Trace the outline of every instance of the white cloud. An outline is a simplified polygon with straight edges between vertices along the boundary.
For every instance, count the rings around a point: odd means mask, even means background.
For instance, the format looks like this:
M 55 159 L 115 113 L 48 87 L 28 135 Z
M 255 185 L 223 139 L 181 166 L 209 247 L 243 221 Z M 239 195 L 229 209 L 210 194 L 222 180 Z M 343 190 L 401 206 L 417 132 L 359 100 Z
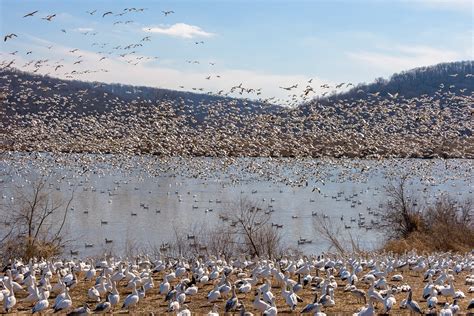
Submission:
M 89 32 L 94 31 L 94 28 L 86 27 L 78 27 L 80 28 L 75 28 L 74 31 L 81 32 Z
M 188 38 L 188 39 L 196 37 L 211 37 L 215 35 L 215 34 L 202 30 L 200 27 L 183 23 L 177 23 L 171 26 L 153 27 L 146 27 L 142 28 L 143 31 L 153 33 L 163 34 L 175 37 Z
M 467 58 L 463 53 L 458 52 L 445 49 L 439 49 L 427 46 L 411 46 L 400 45 L 396 46 L 393 46 L 390 52 L 374 52 L 368 51 L 348 52 L 347 55 L 352 59 L 385 72 L 397 72 L 417 67 L 430 65 L 445 62 L 449 62 L 461 60 Z

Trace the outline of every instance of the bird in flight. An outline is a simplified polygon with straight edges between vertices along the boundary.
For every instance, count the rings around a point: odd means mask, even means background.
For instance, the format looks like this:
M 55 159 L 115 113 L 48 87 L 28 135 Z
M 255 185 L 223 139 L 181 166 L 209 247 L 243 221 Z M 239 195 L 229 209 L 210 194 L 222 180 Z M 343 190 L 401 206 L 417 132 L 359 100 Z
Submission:
M 312 190 L 312 192 L 318 191 L 318 193 L 321 193 L 321 191 L 319 187 L 314 187 Z
M 393 99 L 396 99 L 398 96 L 398 92 L 394 94 L 392 94 L 388 92 L 389 97 Z
M 16 34 L 12 33 L 11 34 L 5 35 L 4 38 L 4 42 L 5 42 L 9 39 L 13 39 L 13 37 L 18 37 Z
M 33 16 L 36 12 L 37 14 L 38 10 L 31 12 L 23 16 L 23 18 L 30 16 Z
M 305 90 L 304 91 L 304 96 L 307 96 L 310 92 L 314 92 L 314 90 L 311 86 L 307 86 Z
M 43 19 L 49 21 L 50 21 L 57 15 L 55 14 L 51 14 L 53 15 L 49 15 L 41 19 Z
M 104 17 L 107 15 L 113 14 L 113 12 L 109 11 L 107 12 L 106 12 L 101 16 Z
M 168 16 L 170 14 L 175 13 L 175 12 L 171 10 L 169 11 L 162 11 L 162 13 L 166 16 Z
M 290 91 L 291 89 L 299 87 L 298 86 L 298 84 L 294 84 L 296 85 L 293 85 L 289 87 L 279 87 L 282 89 Z
M 94 11 L 86 11 L 86 13 L 87 13 L 91 15 L 92 15 L 96 12 L 98 11 L 96 10 L 92 10 Z

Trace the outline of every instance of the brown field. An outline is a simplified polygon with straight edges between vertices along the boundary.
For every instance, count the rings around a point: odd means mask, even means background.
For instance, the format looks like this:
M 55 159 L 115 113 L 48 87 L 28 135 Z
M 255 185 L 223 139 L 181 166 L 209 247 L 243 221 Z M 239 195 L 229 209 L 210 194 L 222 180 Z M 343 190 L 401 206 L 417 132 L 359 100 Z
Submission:
M 159 285 L 164 275 L 161 273 L 154 276 L 155 287 L 147 292 L 145 297 L 130 311 L 117 308 L 112 313 L 129 313 L 147 314 L 156 313 L 161 314 L 167 312 L 167 304 L 164 300 L 164 295 L 159 295 Z M 343 292 L 345 283 L 338 279 L 338 287 L 335 291 L 336 306 L 321 309 L 329 315 L 345 315 L 354 313 L 364 306 L 349 292 Z M 185 303 L 192 313 L 206 314 L 212 309 L 213 303 L 207 302 L 206 296 L 209 291 L 213 289 L 213 283 L 203 285 L 198 283 L 199 293 L 194 296 L 187 296 Z M 401 285 L 405 283 L 409 284 L 413 290 L 413 299 L 417 301 L 425 312 L 427 303 L 421 300 L 421 294 L 425 283 L 422 275 L 411 272 L 403 272 L 404 282 L 391 282 L 389 276 L 387 279 L 389 284 Z M 86 301 L 93 310 L 96 303 L 89 300 L 86 292 L 95 282 L 84 282 L 84 276 L 81 272 L 78 276 L 79 283 L 70 292 L 74 307 L 80 307 Z M 462 313 L 466 313 L 467 306 L 473 294 L 468 292 L 469 285 L 465 285 L 465 279 L 468 273 L 464 272 L 455 276 L 455 289 L 465 292 L 466 298 L 458 301 Z M 292 313 L 280 294 L 282 290 L 276 285 L 276 281 L 272 281 L 273 287 L 272 292 L 276 295 L 278 312 L 288 314 Z M 309 284 L 297 294 L 305 301 L 299 304 L 294 314 L 298 314 L 306 304 L 313 301 L 314 295 Z M 26 305 L 21 301 L 27 296 L 25 291 L 16 294 L 17 302 L 14 312 L 22 314 L 31 312 L 32 305 Z M 244 302 L 247 311 L 258 314 L 252 305 L 255 291 L 253 287 L 251 292 L 246 294 L 238 294 L 239 300 Z M 394 294 L 398 303 L 392 311 L 393 315 L 409 314 L 408 310 L 400 309 L 399 304 L 406 297 L 407 293 Z M 124 299 L 131 291 L 123 289 L 127 282 L 123 281 L 118 286 L 120 293 L 120 308 Z M 219 307 L 219 313 L 224 313 L 224 309 L 226 298 L 221 298 L 216 303 Z M 367 290 L 369 286 L 360 281 L 356 287 Z M 51 307 L 54 302 L 55 295 L 51 294 L 49 301 Z M 377 309 L 380 313 L 384 307 L 378 303 Z M 439 302 L 444 303 L 445 298 L 438 296 Z M 236 276 L 231 276 L 229 280 L 234 281 Z M 178 282 L 176 279 L 170 284 L 174 285 Z M 46 313 L 54 312 L 51 308 Z M 439 304 L 438 311 L 443 307 Z M 447 301 L 452 303 L 452 298 Z

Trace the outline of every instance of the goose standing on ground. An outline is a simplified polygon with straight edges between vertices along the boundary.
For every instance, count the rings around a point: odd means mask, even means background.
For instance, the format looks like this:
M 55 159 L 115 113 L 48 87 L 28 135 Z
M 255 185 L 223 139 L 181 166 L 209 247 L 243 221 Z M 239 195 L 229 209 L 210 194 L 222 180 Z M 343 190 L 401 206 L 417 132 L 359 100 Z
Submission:
M 36 281 L 32 281 L 32 285 L 28 285 L 27 291 L 28 289 L 29 295 L 22 301 L 26 303 L 30 303 L 34 304 L 40 300 L 40 296 L 36 283 Z M 24 281 L 29 280 L 29 276 L 28 278 Z
M 170 290 L 170 284 L 168 280 L 168 276 L 165 276 L 162 283 L 160 285 L 160 294 L 162 294 L 167 295 Z
M 8 280 L 6 284 L 4 285 L 6 286 L 8 291 L 9 291 L 8 295 L 4 298 L 4 311 L 7 313 L 11 312 L 13 308 L 16 304 L 16 298 L 14 294 L 14 290 L 12 277 L 11 270 L 8 270 L 7 274 L 8 276 Z
M 438 303 L 437 293 L 436 289 L 432 286 L 431 288 L 430 286 L 430 292 L 427 298 L 427 306 L 429 310 L 436 309 L 436 307 Z
M 448 296 L 449 297 L 453 297 L 454 298 L 456 294 L 454 287 L 453 281 L 453 277 L 452 276 L 448 276 L 448 286 L 442 287 L 439 290 L 439 295 L 444 296 L 447 303 Z
M 316 308 L 318 304 L 318 296 L 316 291 L 315 296 L 315 297 L 312 303 L 307 304 L 301 311 L 300 313 L 312 313 Z
M 264 311 L 263 315 L 268 316 L 275 316 L 279 313 L 278 312 L 275 302 L 275 297 L 272 297 L 271 301 L 270 308 L 269 308 L 265 311 Z
M 374 316 L 375 314 L 375 312 L 373 304 L 373 300 L 370 296 L 369 298 L 369 302 L 367 306 L 360 310 L 360 312 L 352 314 L 354 315 L 352 316 Z
M 208 293 L 207 298 L 208 302 L 212 303 L 213 302 L 214 302 L 221 297 L 221 294 L 219 289 L 219 285 L 217 282 L 216 284 L 213 290 L 212 290 Z
M 424 314 L 423 313 L 418 303 L 417 302 L 412 300 L 412 290 L 410 289 L 408 293 L 408 295 L 406 303 L 407 308 L 412 312 L 420 314 Z
M 431 274 L 429 274 L 428 278 L 428 282 L 423 289 L 423 293 L 422 295 L 424 300 L 428 299 L 428 298 L 432 292 L 431 290 L 434 286 Z
M 90 262 L 90 267 L 88 271 L 86 273 L 85 280 L 88 281 L 92 280 L 96 275 L 96 271 L 93 265 L 92 259 Z
M 454 299 L 453 303 L 449 305 L 449 307 L 451 310 L 453 314 L 453 315 L 459 312 L 460 308 L 457 302 L 457 299 Z
M 112 306 L 109 300 L 109 296 L 106 296 L 106 301 L 98 304 L 93 311 L 95 313 L 108 313 L 110 310 Z
M 282 289 L 282 294 L 286 302 L 286 303 L 291 309 L 293 311 L 296 309 L 298 302 L 296 294 L 292 291 L 292 287 L 290 285 L 290 289 L 289 292 L 286 288 L 286 285 L 284 285 L 284 286 Z
M 118 291 L 116 287 L 116 284 L 113 280 L 112 283 L 112 292 L 107 295 L 107 297 L 113 309 L 118 304 L 120 300 L 120 296 Z
M 139 302 L 139 296 L 136 288 L 136 284 L 134 282 L 133 284 L 133 288 L 132 293 L 127 296 L 124 301 L 122 308 L 129 308 L 135 305 Z
M 72 306 L 72 300 L 69 293 L 69 289 L 67 286 L 65 289 L 65 297 L 54 306 L 54 311 L 57 312 L 62 311 L 67 312 Z
M 77 284 L 77 280 L 76 275 L 74 269 L 74 267 L 72 267 L 71 270 L 71 272 L 64 277 L 63 281 L 67 288 L 69 289 L 73 289 Z
M 393 291 L 390 289 L 388 292 L 388 293 L 384 300 L 384 308 L 383 313 L 387 315 L 396 304 L 396 300 L 393 294 Z
M 43 287 L 41 287 L 39 296 L 40 300 L 36 303 L 32 310 L 32 312 L 33 314 L 39 312 L 41 312 L 45 310 L 49 307 L 49 303 L 47 298 L 45 296 L 45 291 Z
M 260 312 L 264 312 L 271 307 L 271 306 L 262 300 L 260 298 L 261 291 L 259 288 L 255 293 L 255 300 L 254 298 L 253 304 L 254 308 L 260 311 Z
M 322 295 L 318 303 L 324 306 L 334 306 L 335 304 L 334 298 L 333 296 L 334 294 L 333 287 L 330 283 L 326 286 L 326 290 L 325 294 Z
M 447 303 L 445 303 L 443 307 L 440 311 L 439 315 L 442 316 L 452 316 L 453 314 L 452 310 L 449 308 L 449 304 Z
M 235 311 L 238 305 L 238 299 L 236 295 L 235 289 L 235 285 L 233 285 L 232 288 L 232 297 L 227 300 L 225 307 L 225 312 L 227 313 L 231 311 Z
M 88 295 L 89 299 L 90 299 L 96 302 L 100 302 L 101 298 L 101 296 L 99 292 L 96 287 L 90 287 L 88 291 Z

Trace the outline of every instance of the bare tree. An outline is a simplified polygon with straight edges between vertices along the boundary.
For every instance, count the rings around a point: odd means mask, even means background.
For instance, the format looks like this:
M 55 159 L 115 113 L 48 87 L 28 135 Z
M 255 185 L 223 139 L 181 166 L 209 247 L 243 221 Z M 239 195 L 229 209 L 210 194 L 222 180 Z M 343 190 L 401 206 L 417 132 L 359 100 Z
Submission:
M 53 194 L 53 192 L 48 185 L 48 177 L 40 176 L 23 187 L 17 186 L 13 192 L 14 196 L 10 203 L 1 205 L 1 212 L 8 215 L 6 221 L 11 227 L 7 233 L 0 237 L 1 243 L 0 251 L 4 258 L 10 258 L 15 256 L 27 259 L 37 256 L 48 257 L 59 254 L 62 250 L 65 243 L 63 232 L 71 202 L 73 201 L 74 195 L 74 189 L 72 192 L 70 198 L 66 201 Z
M 389 234 L 389 238 L 393 239 L 400 238 L 406 238 L 412 233 L 421 229 L 420 225 L 422 225 L 421 212 L 413 205 L 413 196 L 411 199 L 407 191 L 407 182 L 409 178 L 408 175 L 404 175 L 396 182 L 390 183 L 386 188 L 386 193 L 389 199 L 387 206 L 387 210 L 384 219 L 386 224 L 385 227 L 390 227 Z
M 262 256 L 275 257 L 278 253 L 281 242 L 281 236 L 278 230 L 271 225 L 271 213 L 266 211 L 262 208 L 246 200 L 241 199 L 234 210 L 227 213 L 232 225 L 231 227 L 236 237 L 236 241 L 242 249 L 245 252 L 253 256 Z
M 438 250 L 445 251 L 449 250 L 462 251 L 471 250 L 474 246 L 474 222 L 472 219 L 472 200 L 458 201 L 447 195 L 443 195 L 434 205 L 428 206 L 424 212 L 424 233 L 429 236 L 436 236 L 436 240 L 429 242 Z
M 347 253 L 344 246 L 345 242 L 342 238 L 340 231 L 340 227 L 336 226 L 329 218 L 325 218 L 319 215 L 313 217 L 313 224 L 316 230 L 320 235 L 322 239 L 326 240 L 330 244 L 330 248 L 334 248 L 341 254 Z
M 217 227 L 209 228 L 203 223 L 198 224 L 196 223 L 186 227 L 179 227 L 173 224 L 174 238 L 168 242 L 169 248 L 166 252 L 167 254 L 181 257 L 184 256 L 190 256 L 209 255 L 231 257 L 235 254 L 236 247 L 235 232 L 228 227 L 220 225 Z
M 402 176 L 397 183 L 389 185 L 386 189 L 389 199 L 386 213 L 383 218 L 385 225 L 380 226 L 388 233 L 389 239 L 383 248 L 387 250 L 398 252 L 406 251 L 408 247 L 411 249 L 415 248 L 421 251 L 468 251 L 474 247 L 474 223 L 472 219 L 472 200 L 459 201 L 447 195 L 443 195 L 436 201 L 427 205 L 418 206 L 414 199 L 407 194 L 406 184 L 408 176 Z

